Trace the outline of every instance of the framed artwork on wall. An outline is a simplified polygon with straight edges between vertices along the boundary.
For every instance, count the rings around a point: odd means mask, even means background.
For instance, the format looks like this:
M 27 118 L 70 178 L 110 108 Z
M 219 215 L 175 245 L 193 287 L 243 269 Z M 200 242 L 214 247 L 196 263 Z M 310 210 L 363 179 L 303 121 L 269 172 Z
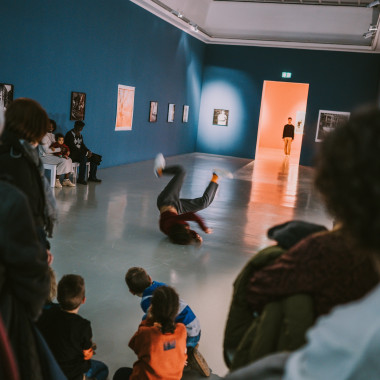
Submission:
M 81 92 L 71 92 L 71 101 L 70 116 L 70 120 L 84 120 L 85 116 L 86 94 Z
M 189 107 L 188 105 L 184 105 L 183 108 L 182 122 L 185 123 L 189 122 L 188 121 Z
M 219 109 L 214 109 L 213 120 L 213 125 L 228 126 L 228 124 L 229 110 Z
M 118 131 L 132 130 L 133 115 L 134 107 L 134 103 L 135 87 L 127 86 L 118 84 L 118 88 L 117 109 L 116 117 L 116 121 L 115 130 Z
M 169 104 L 168 109 L 168 116 L 167 121 L 170 122 L 174 122 L 175 108 L 175 104 Z
M 321 142 L 327 134 L 333 130 L 339 125 L 348 121 L 350 116 L 350 112 L 342 112 L 336 111 L 320 110 L 319 113 L 317 128 L 315 142 Z
M 10 104 L 13 100 L 14 92 L 14 85 L 10 84 L 2 83 L 0 83 L 0 110 L 6 111 Z
M 158 106 L 158 102 L 156 101 L 150 101 L 149 121 L 150 122 L 156 122 L 157 120 Z
M 296 113 L 295 132 L 297 134 L 303 134 L 305 121 L 306 112 L 304 111 L 297 111 Z

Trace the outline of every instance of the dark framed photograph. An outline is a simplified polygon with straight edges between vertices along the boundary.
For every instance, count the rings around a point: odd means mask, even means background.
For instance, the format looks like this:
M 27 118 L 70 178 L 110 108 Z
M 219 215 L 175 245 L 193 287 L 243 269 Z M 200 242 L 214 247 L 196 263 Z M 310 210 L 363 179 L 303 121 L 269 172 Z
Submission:
M 182 122 L 185 123 L 189 122 L 188 121 L 189 107 L 188 105 L 184 105 L 183 108 Z
M 228 126 L 228 124 L 229 110 L 219 109 L 214 109 L 213 120 L 213 125 Z
M 319 142 L 323 141 L 324 137 L 338 126 L 348 121 L 350 117 L 350 112 L 331 111 L 325 110 L 320 110 L 319 113 L 315 142 Z
M 168 109 L 168 116 L 167 121 L 170 122 L 174 122 L 175 108 L 175 104 L 169 104 Z
M 85 116 L 86 95 L 85 93 L 77 92 L 71 92 L 71 103 L 70 116 L 70 120 L 84 120 Z
M 150 101 L 149 121 L 150 122 L 155 122 L 157 121 L 158 107 L 158 102 L 156 101 Z
M 10 84 L 2 83 L 0 83 L 0 110 L 6 111 L 10 104 L 13 100 L 14 92 L 14 85 Z

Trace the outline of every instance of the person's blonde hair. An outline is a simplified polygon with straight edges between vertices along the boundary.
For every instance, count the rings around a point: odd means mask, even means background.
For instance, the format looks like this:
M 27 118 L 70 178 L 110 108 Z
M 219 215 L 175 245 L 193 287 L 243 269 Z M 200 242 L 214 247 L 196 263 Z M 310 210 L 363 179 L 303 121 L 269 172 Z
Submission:
M 53 302 L 57 295 L 57 288 L 56 275 L 54 270 L 53 270 L 50 265 L 48 268 L 50 279 L 50 290 L 47 302 Z

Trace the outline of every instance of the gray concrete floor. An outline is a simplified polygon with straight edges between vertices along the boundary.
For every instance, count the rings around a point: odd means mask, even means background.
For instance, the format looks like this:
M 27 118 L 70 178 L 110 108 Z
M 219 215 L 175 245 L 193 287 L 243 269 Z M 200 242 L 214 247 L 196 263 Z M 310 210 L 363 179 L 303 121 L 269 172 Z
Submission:
M 269 152 L 258 161 L 195 153 L 167 158 L 167 164 L 182 164 L 188 172 L 181 195 L 188 198 L 200 196 L 211 178 L 212 169 L 218 167 L 230 170 L 234 175 L 234 179 L 221 179 L 218 192 L 212 205 L 199 213 L 214 232 L 210 235 L 201 234 L 204 239 L 202 247 L 172 245 L 158 229 L 158 211 L 156 207 L 156 197 L 169 180 L 165 177 L 157 178 L 153 175 L 153 160 L 99 170 L 98 175 L 104 182 L 100 184 L 79 185 L 75 188 L 54 189 L 59 209 L 59 221 L 52 241 L 52 251 L 55 257 L 53 264 L 58 280 L 64 274 L 73 273 L 80 274 L 85 278 L 87 302 L 80 310 L 80 314 L 92 322 L 94 339 L 98 346 L 96 359 L 104 361 L 110 367 L 110 379 L 119 366 L 131 366 L 136 359 L 135 355 L 128 347 L 128 341 L 137 328 L 142 316 L 138 297 L 131 296 L 124 282 L 124 276 L 128 268 L 134 266 L 143 266 L 154 279 L 174 286 L 182 298 L 188 302 L 201 321 L 202 336 L 199 348 L 215 375 L 224 376 L 228 371 L 223 361 L 222 346 L 225 323 L 231 297 L 233 281 L 248 259 L 263 247 L 274 244 L 266 238 L 266 230 L 273 225 L 293 219 L 305 220 L 331 227 L 331 223 L 312 185 L 313 168 L 300 167 L 294 158 L 284 158 L 281 152 Z M 183 378 L 197 379 L 196 374 L 188 373 Z

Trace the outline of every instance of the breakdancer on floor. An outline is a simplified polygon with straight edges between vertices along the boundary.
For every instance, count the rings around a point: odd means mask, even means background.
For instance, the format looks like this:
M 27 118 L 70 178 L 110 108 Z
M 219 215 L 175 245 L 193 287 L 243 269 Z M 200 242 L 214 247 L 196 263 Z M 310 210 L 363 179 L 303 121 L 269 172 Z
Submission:
M 222 173 L 218 170 L 213 172 L 211 180 L 204 193 L 201 197 L 193 199 L 180 199 L 180 192 L 186 173 L 182 166 L 176 165 L 165 167 L 165 159 L 161 153 L 157 155 L 154 164 L 154 172 L 158 178 L 164 175 L 173 175 L 173 177 L 157 198 L 157 206 L 160 212 L 159 226 L 161 231 L 168 236 L 171 241 L 176 244 L 187 245 L 194 243 L 201 243 L 202 239 L 198 233 L 190 229 L 188 221 L 192 221 L 197 222 L 201 229 L 208 234 L 212 233 L 212 230 L 206 226 L 204 222 L 196 213 L 196 212 L 206 208 L 211 204 L 215 196 L 218 186 L 218 179 L 221 174 L 231 177 L 231 173 Z

